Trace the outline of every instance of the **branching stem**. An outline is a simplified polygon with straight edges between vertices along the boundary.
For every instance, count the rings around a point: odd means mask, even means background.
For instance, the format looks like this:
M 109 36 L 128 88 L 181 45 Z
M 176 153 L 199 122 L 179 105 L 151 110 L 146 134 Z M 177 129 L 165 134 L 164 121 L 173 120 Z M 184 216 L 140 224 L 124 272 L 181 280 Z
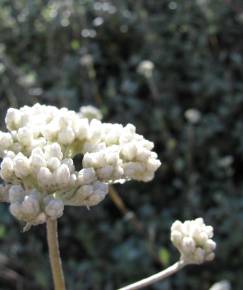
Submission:
M 158 273 L 146 278 L 134 283 L 119 289 L 120 290 L 135 290 L 143 288 L 149 285 L 153 284 L 166 278 L 172 275 L 182 269 L 186 264 L 186 263 L 182 261 L 179 261 L 177 262 L 166 269 Z

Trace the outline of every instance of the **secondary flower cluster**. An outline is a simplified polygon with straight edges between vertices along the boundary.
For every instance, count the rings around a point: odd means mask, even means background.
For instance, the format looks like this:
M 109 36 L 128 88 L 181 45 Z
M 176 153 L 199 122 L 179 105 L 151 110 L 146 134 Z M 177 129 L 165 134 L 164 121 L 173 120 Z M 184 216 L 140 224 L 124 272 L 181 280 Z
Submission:
M 5 119 L 8 132 L 0 132 L 0 156 L 2 160 L 0 172 L 2 178 L 9 187 L 9 193 L 10 211 L 16 218 L 29 224 L 38 224 L 44 222 L 48 218 L 57 218 L 61 216 L 65 205 L 86 206 L 93 206 L 102 201 L 108 192 L 108 185 L 112 183 L 123 182 L 130 180 L 150 181 L 161 163 L 157 158 L 157 154 L 152 151 L 154 144 L 135 132 L 135 127 L 130 124 L 123 126 L 119 124 L 103 123 L 99 120 L 102 116 L 98 110 L 89 106 L 81 109 L 79 113 L 64 108 L 60 109 L 55 107 L 37 104 L 32 107 L 26 106 L 19 109 L 9 108 Z M 82 158 L 81 164 L 75 168 L 74 159 L 77 155 Z
M 213 226 L 206 226 L 202 218 L 198 218 L 194 220 L 186 221 L 183 223 L 177 220 L 173 224 L 171 228 L 171 240 L 174 245 L 179 251 L 181 255 L 181 260 L 189 264 L 200 264 L 204 262 L 213 260 L 215 256 L 214 251 L 216 247 L 216 243 L 212 240 L 213 234 Z

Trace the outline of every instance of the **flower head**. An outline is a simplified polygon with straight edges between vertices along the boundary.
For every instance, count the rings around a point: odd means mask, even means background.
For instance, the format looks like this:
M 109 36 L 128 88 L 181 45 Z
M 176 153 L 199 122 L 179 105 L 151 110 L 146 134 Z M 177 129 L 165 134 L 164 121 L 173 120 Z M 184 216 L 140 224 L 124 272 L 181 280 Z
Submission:
M 213 226 L 206 226 L 202 218 L 198 218 L 194 220 L 186 221 L 183 223 L 177 220 L 172 224 L 171 229 L 171 240 L 174 245 L 179 251 L 181 255 L 181 260 L 186 263 L 193 264 L 200 264 L 204 262 L 213 260 L 215 256 L 214 251 L 216 247 L 216 243 L 212 240 L 213 234 Z
M 37 104 L 31 107 L 25 106 L 19 109 L 9 108 L 5 119 L 8 132 L 0 132 L 0 156 L 2 160 L 0 170 L 1 177 L 10 188 L 9 193 L 10 211 L 16 218 L 30 224 L 44 223 L 47 218 L 55 219 L 61 216 L 65 205 L 84 206 L 90 207 L 96 205 L 103 200 L 108 192 L 109 184 L 131 180 L 150 181 L 161 163 L 157 158 L 157 154 L 152 151 L 153 143 L 147 140 L 143 136 L 136 133 L 136 128 L 130 124 L 123 126 L 119 124 L 103 123 L 99 120 L 102 116 L 96 108 L 90 107 L 81 108 L 80 113 L 63 108 L 59 109 L 53 106 Z M 76 170 L 73 159 L 78 155 L 82 156 L 81 169 Z

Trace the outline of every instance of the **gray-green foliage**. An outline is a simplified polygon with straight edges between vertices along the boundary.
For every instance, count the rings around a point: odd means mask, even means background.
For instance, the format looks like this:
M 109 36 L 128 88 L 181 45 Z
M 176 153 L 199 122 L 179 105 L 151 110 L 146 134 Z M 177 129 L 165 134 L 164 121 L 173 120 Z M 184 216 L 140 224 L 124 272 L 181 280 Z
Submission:
M 77 109 L 85 103 L 100 106 L 108 121 L 131 122 L 135 124 L 139 132 L 155 142 L 157 151 L 163 164 L 154 181 L 148 184 L 131 183 L 118 188 L 125 202 L 136 214 L 143 226 L 142 230 L 134 230 L 133 224 L 123 218 L 110 199 L 91 211 L 69 208 L 60 223 L 60 241 L 69 288 L 73 290 L 79 289 L 110 290 L 159 270 L 161 266 L 158 255 L 164 264 L 172 263 L 178 255 L 169 243 L 169 227 L 175 218 L 186 219 L 202 216 L 215 227 L 219 247 L 216 261 L 199 268 L 191 268 L 150 289 L 177 290 L 193 289 L 206 290 L 212 282 L 222 279 L 230 279 L 233 283 L 233 289 L 239 290 L 243 288 L 242 272 L 243 260 L 243 222 L 242 176 L 243 160 L 243 82 L 242 34 L 243 30 L 243 8 L 240 1 L 206 0 L 168 1 L 164 0 L 136 1 L 101 1 L 85 0 L 56 1 L 0 0 L 0 111 L 2 120 L 8 107 L 39 102 Z M 25 289 L 50 289 L 50 282 L 44 227 L 34 228 L 31 233 L 20 234 L 18 225 L 9 215 L 5 205 L 0 205 L 1 223 L 0 232 L 1 254 L 0 259 L 1 289 L 16 289 L 16 282 Z M 137 68 L 144 59 L 154 62 L 153 78 L 147 78 L 138 73 Z M 185 112 L 192 108 L 200 112 L 200 117 L 196 124 L 190 123 L 185 117 Z M 14 271 L 15 276 L 8 277 L 9 270 Z

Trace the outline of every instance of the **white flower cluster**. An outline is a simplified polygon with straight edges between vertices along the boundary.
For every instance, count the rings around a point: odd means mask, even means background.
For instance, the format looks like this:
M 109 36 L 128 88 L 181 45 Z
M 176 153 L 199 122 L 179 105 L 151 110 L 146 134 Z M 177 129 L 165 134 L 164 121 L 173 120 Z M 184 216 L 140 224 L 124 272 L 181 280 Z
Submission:
M 186 221 L 183 223 L 177 220 L 173 224 L 171 228 L 171 240 L 174 245 L 179 251 L 181 255 L 181 260 L 186 263 L 193 264 L 200 264 L 204 262 L 213 260 L 215 256 L 214 252 L 216 247 L 216 243 L 212 240 L 213 234 L 213 226 L 206 226 L 202 218 L 198 218 L 194 220 Z
M 134 126 L 129 124 L 125 127 L 119 124 L 103 123 L 98 119 L 102 116 L 97 109 L 87 106 L 76 113 L 65 108 L 59 109 L 55 107 L 37 104 L 32 107 L 26 106 L 19 109 L 10 108 L 7 113 L 5 121 L 9 132 L 0 132 L 0 157 L 2 157 L 0 172 L 1 177 L 10 187 L 9 196 L 11 213 L 20 220 L 33 224 L 44 222 L 48 217 L 57 218 L 63 213 L 63 205 L 88 206 L 93 206 L 102 201 L 108 192 L 108 184 L 127 181 L 132 179 L 144 181 L 150 181 L 160 165 L 156 152 L 152 152 L 153 143 L 144 139 L 142 135 L 137 134 Z M 73 158 L 78 155 L 83 156 L 82 164 L 79 165 L 80 170 L 75 169 Z

